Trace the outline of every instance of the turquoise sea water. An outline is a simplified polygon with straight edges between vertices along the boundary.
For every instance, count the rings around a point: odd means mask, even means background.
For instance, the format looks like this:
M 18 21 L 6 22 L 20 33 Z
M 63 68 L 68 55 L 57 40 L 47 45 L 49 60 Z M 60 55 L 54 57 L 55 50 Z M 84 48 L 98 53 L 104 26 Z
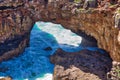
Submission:
M 48 23 L 41 22 L 37 22 L 34 26 L 31 32 L 30 43 L 30 47 L 26 48 L 24 52 L 24 53 L 19 56 L 12 59 L 11 60 L 0 63 L 0 76 L 2 77 L 6 76 L 10 76 L 14 79 L 12 80 L 52 80 L 52 76 L 54 65 L 50 63 L 49 58 L 49 56 L 53 54 L 57 49 L 57 48 L 61 48 L 66 51 L 71 52 L 75 52 L 80 50 L 83 49 L 80 45 L 82 38 L 79 36 L 73 33 L 69 30 L 65 29 L 60 25 L 54 24 L 47 22 Z M 92 48 L 88 47 L 87 49 L 92 50 L 97 50 L 97 48 Z M 51 46 L 52 50 L 46 50 L 44 49 Z

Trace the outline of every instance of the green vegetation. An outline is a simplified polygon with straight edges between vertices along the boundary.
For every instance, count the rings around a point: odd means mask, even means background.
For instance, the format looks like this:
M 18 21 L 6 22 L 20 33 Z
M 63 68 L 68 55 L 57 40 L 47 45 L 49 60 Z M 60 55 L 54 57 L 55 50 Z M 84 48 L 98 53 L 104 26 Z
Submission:
M 79 11 L 86 10 L 83 8 L 79 8 Z
M 75 3 L 81 2 L 81 0 L 74 0 Z
M 120 14 L 120 8 L 118 8 L 116 12 L 116 13 Z
M 120 13 L 120 9 L 119 8 L 118 13 Z
M 119 78 L 120 76 L 120 69 L 116 69 L 116 71 Z

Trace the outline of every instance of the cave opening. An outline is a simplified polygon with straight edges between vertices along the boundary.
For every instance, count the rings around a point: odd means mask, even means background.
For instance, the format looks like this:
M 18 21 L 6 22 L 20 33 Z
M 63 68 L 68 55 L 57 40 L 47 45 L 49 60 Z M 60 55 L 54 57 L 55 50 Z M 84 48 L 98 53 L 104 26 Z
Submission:
M 30 46 L 25 49 L 24 53 L 19 56 L 12 59 L 11 60 L 0 63 L 0 75 L 3 76 L 10 76 L 14 79 L 21 80 L 27 80 L 31 79 L 36 80 L 52 80 L 53 71 L 55 67 L 55 65 L 54 64 L 62 66 L 67 70 L 72 65 L 73 65 L 78 68 L 82 71 L 86 73 L 89 73 L 97 75 L 102 79 L 104 80 L 106 76 L 105 73 L 106 73 L 111 69 L 112 61 L 110 57 L 105 54 L 107 53 L 103 50 L 98 48 L 97 46 L 97 42 L 93 37 L 87 36 L 85 33 L 81 32 L 80 31 L 78 35 L 74 33 L 70 30 L 66 29 L 59 24 L 55 24 L 48 22 L 36 22 L 32 30 L 31 29 L 30 42 Z M 63 59 L 63 61 L 59 62 L 59 58 Z M 61 51 L 57 52 L 59 48 L 62 49 Z M 104 70 L 104 72 L 100 73 L 100 72 Z M 88 69 L 85 68 L 88 67 Z M 72 54 L 74 54 L 75 52 L 75 55 Z M 71 55 L 73 56 L 72 58 Z M 61 54 L 62 52 L 62 56 Z M 70 55 L 70 59 L 69 58 Z M 50 60 L 51 58 L 51 62 Z

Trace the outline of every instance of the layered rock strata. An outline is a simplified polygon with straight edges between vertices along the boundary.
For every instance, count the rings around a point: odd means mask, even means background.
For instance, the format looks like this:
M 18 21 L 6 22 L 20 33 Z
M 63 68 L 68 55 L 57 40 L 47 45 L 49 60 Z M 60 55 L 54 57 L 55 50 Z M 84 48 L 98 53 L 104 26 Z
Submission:
M 88 35 L 93 36 L 97 41 L 99 48 L 101 48 L 107 51 L 110 55 L 112 59 L 119 62 L 120 60 L 120 55 L 119 32 L 119 27 L 118 25 L 115 29 L 115 17 L 113 17 L 116 9 L 119 7 L 119 4 L 116 4 L 111 7 L 112 6 L 108 6 L 107 8 L 99 10 L 99 8 L 93 9 L 94 8 L 86 10 L 77 7 L 76 8 L 74 3 L 69 2 L 69 0 L 56 0 L 58 1 L 51 0 L 47 0 L 47 2 L 44 0 L 0 0 L 0 50 L 1 48 L 0 52 L 1 58 L 0 56 L 0 61 L 7 59 L 12 56 L 16 55 L 22 52 L 26 46 L 28 46 L 29 37 L 31 29 L 35 21 L 47 21 L 60 24 L 78 34 L 80 35 L 82 34 L 79 33 L 84 32 Z M 119 14 L 119 9 L 118 12 L 117 14 Z M 118 23 L 119 22 L 118 20 L 120 19 L 117 19 Z M 4 55 L 8 55 L 7 57 Z
M 93 36 L 97 41 L 98 47 L 103 49 L 107 51 L 110 55 L 112 59 L 119 62 L 120 60 L 120 47 L 118 39 L 119 38 L 119 26 L 117 25 L 118 27 L 115 27 L 115 25 L 116 23 L 119 19 L 115 22 L 116 16 L 115 18 L 116 13 L 115 15 L 116 10 L 119 6 L 119 4 L 113 5 L 115 6 L 110 6 L 107 8 L 97 8 L 95 9 L 91 8 L 87 10 L 82 9 L 80 8 L 74 7 L 74 4 L 72 3 L 70 3 L 66 0 L 60 0 L 58 1 L 48 2 L 47 5 L 42 4 L 37 6 L 38 2 L 34 3 L 28 4 L 32 7 L 30 11 L 33 11 L 32 14 L 35 14 L 31 17 L 36 21 L 47 21 L 60 24 L 64 26 L 65 28 L 69 29 L 78 34 L 81 35 L 80 33 L 83 32 L 84 34 L 84 32 L 88 35 Z M 92 41 L 94 41 L 90 39 L 88 38 L 89 42 L 90 40 Z M 119 14 L 119 10 L 118 13 L 116 14 Z
M 33 23 L 33 22 L 30 16 L 30 12 L 24 8 L 24 2 L 21 0 L 15 0 L 17 1 L 9 0 L 0 0 L 0 62 L 4 60 L 6 60 L 19 54 L 23 52 L 26 46 L 30 46 L 28 45 L 29 43 L 29 39 L 30 33 Z
M 97 42 L 99 48 L 101 48 L 107 51 L 112 59 L 113 60 L 119 62 L 120 62 L 120 30 L 119 32 L 120 26 L 120 4 L 119 0 L 109 0 L 113 2 L 108 2 L 103 5 L 102 5 L 100 1 L 98 6 L 94 5 L 97 8 L 89 8 L 92 6 L 86 5 L 88 10 L 86 10 L 82 8 L 85 4 L 82 3 L 78 4 L 71 2 L 74 0 L 0 0 L 0 62 L 4 60 L 6 60 L 15 56 L 18 55 L 24 51 L 25 47 L 29 46 L 29 40 L 30 32 L 32 28 L 34 23 L 37 21 L 45 21 L 60 24 L 66 28 L 71 30 L 81 36 L 84 36 L 84 39 L 88 39 L 88 40 L 93 42 L 93 41 Z M 95 72 L 93 66 L 97 69 L 101 69 L 99 68 L 105 69 L 107 68 L 109 72 L 108 64 L 111 61 L 106 62 L 104 59 L 106 60 L 108 58 L 101 55 L 98 56 L 101 56 L 103 60 L 99 61 L 100 59 L 99 57 L 98 59 L 98 63 L 100 63 L 103 65 L 102 61 L 106 63 L 105 66 L 98 65 L 101 67 L 97 67 L 97 65 L 89 66 L 88 69 L 86 66 L 86 70 L 91 70 L 95 74 L 93 79 L 94 80 L 96 76 L 95 75 L 98 75 L 97 79 L 106 79 L 106 77 L 102 78 L 102 75 Z M 82 51 L 87 54 L 81 55 L 83 54 L 81 52 L 77 53 L 74 55 L 70 54 L 74 57 L 75 60 L 77 58 L 79 62 L 82 55 L 83 56 L 83 58 L 87 60 L 86 55 L 91 55 L 95 52 L 88 54 L 90 51 L 86 52 Z M 81 74 L 84 72 L 80 70 L 81 67 L 72 66 L 71 68 L 73 71 L 78 69 Z M 66 76 L 66 75 L 70 76 L 69 71 L 71 72 L 68 68 L 68 73 L 68 75 L 66 70 L 63 70 L 64 67 L 61 69 L 66 73 L 65 75 L 59 76 L 58 74 L 58 77 Z M 106 76 L 106 72 L 102 71 L 104 72 L 99 72 L 105 75 Z M 85 33 L 88 35 L 93 37 L 89 37 L 83 34 Z M 80 55 L 78 59 L 75 55 Z M 69 79 L 73 78 L 77 78 L 73 76 Z M 89 78 L 91 76 L 87 74 L 86 74 L 84 75 L 88 75 Z M 75 74 L 79 75 L 79 74 L 75 72 Z M 102 0 L 105 1 L 110 1 L 108 0 Z M 113 4 L 115 5 L 111 5 L 111 3 Z M 62 56 L 66 55 L 66 53 Z M 94 57 L 92 58 L 96 60 Z M 60 60 L 60 62 L 62 58 L 64 60 L 62 57 Z M 112 72 L 109 73 L 112 74 Z M 53 62 L 56 63 L 58 62 Z M 68 64 L 69 66 L 69 61 Z M 86 64 L 88 63 L 87 61 Z M 56 74 L 55 77 L 57 76 Z

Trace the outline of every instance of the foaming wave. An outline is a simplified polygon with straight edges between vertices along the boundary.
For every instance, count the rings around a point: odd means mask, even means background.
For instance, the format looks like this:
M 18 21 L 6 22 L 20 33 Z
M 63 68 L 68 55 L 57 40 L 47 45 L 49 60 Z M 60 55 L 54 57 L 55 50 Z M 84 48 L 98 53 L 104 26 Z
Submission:
M 53 79 L 53 75 L 49 73 L 45 74 L 42 78 L 36 78 L 36 80 L 52 80 Z
M 64 28 L 60 25 L 59 24 L 55 24 L 48 22 L 47 23 L 41 22 L 37 22 L 36 24 L 39 28 L 41 30 L 48 33 L 53 35 L 56 39 L 59 44 L 64 44 L 73 46 L 78 47 L 81 42 L 82 38 L 82 37 L 79 36 L 74 33 L 70 30 Z

